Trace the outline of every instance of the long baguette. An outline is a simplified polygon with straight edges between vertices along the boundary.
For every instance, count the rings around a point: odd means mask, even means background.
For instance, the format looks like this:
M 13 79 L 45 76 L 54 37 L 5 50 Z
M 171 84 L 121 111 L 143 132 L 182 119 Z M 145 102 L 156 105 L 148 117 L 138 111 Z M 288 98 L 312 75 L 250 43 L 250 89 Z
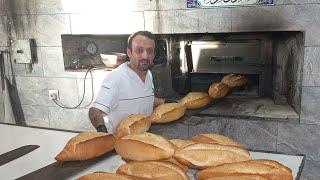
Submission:
M 128 135 L 116 140 L 115 145 L 115 149 L 116 151 L 122 158 L 130 160 L 140 161 L 155 160 L 168 159 L 172 157 L 174 153 L 174 147 L 168 140 L 161 136 L 154 134 L 145 132 L 145 133 L 133 135 Z
M 214 166 L 226 163 L 230 163 L 234 162 L 245 161 L 251 159 L 248 150 L 234 146 L 230 146 L 217 144 L 206 144 L 200 143 L 202 144 L 192 144 L 180 149 L 176 150 L 174 156 L 177 160 L 183 164 L 187 165 L 189 167 L 199 169 L 204 169 L 211 166 Z
M 58 161 L 67 161 L 86 160 L 98 157 L 114 149 L 114 145 L 115 137 L 111 134 L 104 133 L 98 132 L 83 132 L 74 137 L 68 141 L 66 145 L 63 149 L 55 158 Z
M 213 177 L 217 177 L 226 176 L 234 174 L 256 174 L 268 178 L 272 180 L 291 180 L 293 179 L 292 172 L 290 169 L 283 165 L 275 161 L 271 160 L 260 159 L 262 160 L 251 160 L 247 161 L 224 164 L 218 166 L 212 167 L 202 170 L 197 173 L 197 179 L 202 180 Z
M 179 167 L 172 163 L 168 162 L 149 161 L 147 162 L 133 162 L 135 161 L 125 164 L 121 165 L 117 170 L 117 174 L 119 174 L 131 176 L 140 179 L 149 180 L 147 179 L 158 180 L 187 180 L 189 179 L 185 171 L 183 170 Z

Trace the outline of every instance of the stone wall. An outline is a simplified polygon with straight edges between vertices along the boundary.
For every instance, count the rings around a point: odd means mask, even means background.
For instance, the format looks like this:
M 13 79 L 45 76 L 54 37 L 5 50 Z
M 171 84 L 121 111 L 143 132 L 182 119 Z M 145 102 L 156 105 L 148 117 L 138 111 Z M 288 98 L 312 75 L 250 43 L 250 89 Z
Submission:
M 167 125 L 153 127 L 153 131 L 162 132 L 167 136 L 185 138 L 200 132 L 217 132 L 231 136 L 247 146 L 257 149 L 270 150 L 289 153 L 301 153 L 307 155 L 307 167 L 303 174 L 306 179 L 319 179 L 311 174 L 320 168 L 319 142 L 320 136 L 320 60 L 320 2 L 316 0 L 275 0 L 275 6 L 259 6 L 228 8 L 200 9 L 186 9 L 185 1 L 167 0 L 134 0 L 114 1 L 82 0 L 0 0 L 0 49 L 7 49 L 7 38 L 15 39 L 34 38 L 37 44 L 38 63 L 33 64 L 33 72 L 28 72 L 25 65 L 6 62 L 7 73 L 13 86 L 18 91 L 14 102 L 21 107 L 19 114 L 24 120 L 27 125 L 66 129 L 81 130 L 93 129 L 89 122 L 87 115 L 87 106 L 82 106 L 77 109 L 61 109 L 49 100 L 47 94 L 49 89 L 58 89 L 60 93 L 60 101 L 67 106 L 73 106 L 79 103 L 83 90 L 83 82 L 84 72 L 68 72 L 64 71 L 61 40 L 61 34 L 129 34 L 137 30 L 145 29 L 158 33 L 201 33 L 271 31 L 303 31 L 305 40 L 304 49 L 304 62 L 301 99 L 301 115 L 299 124 L 242 120 L 236 119 L 221 119 L 205 117 L 192 117 L 190 122 L 179 122 Z M 94 75 L 94 83 L 98 85 L 102 78 L 108 73 L 104 71 L 96 71 Z M 90 102 L 91 92 L 88 84 L 84 105 Z M 90 78 L 87 83 L 91 82 Z

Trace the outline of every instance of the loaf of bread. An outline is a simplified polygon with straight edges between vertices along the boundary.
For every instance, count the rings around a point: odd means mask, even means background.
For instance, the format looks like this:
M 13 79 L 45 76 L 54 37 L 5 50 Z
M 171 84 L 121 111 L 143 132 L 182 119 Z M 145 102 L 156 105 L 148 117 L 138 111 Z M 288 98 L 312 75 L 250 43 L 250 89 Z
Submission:
M 271 180 L 291 180 L 293 179 L 292 172 L 289 168 L 275 161 L 271 160 L 259 159 L 261 160 L 252 160 L 227 164 L 225 164 L 213 167 L 210 167 L 206 169 L 202 170 L 197 173 L 197 178 L 200 180 L 208 179 L 209 178 L 214 177 L 229 176 L 233 174 L 258 175 L 262 176 Z
M 176 159 L 172 157 L 172 158 L 164 160 L 158 160 L 160 161 L 169 162 L 174 164 L 178 166 L 186 172 L 187 172 L 188 168 L 186 165 L 182 164 L 176 160 Z
M 201 92 L 189 92 L 185 97 L 181 99 L 180 103 L 181 103 L 188 109 L 196 109 L 204 107 L 210 103 L 211 99 L 207 93 Z
M 189 178 L 184 170 L 174 164 L 173 164 L 169 162 L 159 162 L 155 161 L 141 162 L 134 161 L 129 163 L 121 165 L 117 170 L 117 174 L 127 175 L 130 176 L 134 177 L 138 179 L 142 179 L 147 180 L 147 179 L 158 180 L 188 180 Z
M 212 83 L 209 88 L 208 93 L 211 98 L 218 99 L 225 97 L 228 93 L 229 92 L 229 88 L 226 84 L 222 83 Z
M 129 177 L 129 176 L 117 174 L 110 173 L 104 172 L 93 172 L 95 173 L 91 173 L 83 176 L 78 179 L 81 180 L 134 180 L 134 178 Z
M 83 132 L 72 138 L 68 141 L 66 145 L 63 149 L 55 158 L 58 161 L 67 161 L 86 160 L 98 157 L 114 149 L 114 145 L 115 137 L 111 134 L 104 133 L 100 132 Z
M 191 168 L 200 169 L 204 169 L 211 166 L 215 166 L 227 163 L 237 162 L 249 160 L 251 159 L 248 150 L 234 146 L 230 146 L 217 144 L 203 144 L 192 144 L 180 149 L 177 149 L 173 157 L 181 163 Z
M 154 134 L 145 132 L 145 133 L 133 135 L 128 135 L 116 140 L 115 145 L 115 149 L 116 151 L 122 158 L 130 160 L 140 161 L 155 160 L 168 159 L 172 157 L 174 153 L 174 147 L 168 140 L 163 137 L 159 135 Z
M 223 77 L 221 81 L 223 83 L 230 87 L 237 87 L 245 85 L 247 81 L 247 78 L 244 76 L 242 75 L 230 74 L 228 75 Z
M 184 105 L 179 103 L 164 103 L 166 104 L 162 104 L 155 108 L 151 116 L 151 122 L 154 123 L 165 123 L 177 120 L 183 116 L 185 112 L 186 109 Z
M 151 123 L 150 117 L 145 115 L 138 114 L 134 115 L 133 114 L 121 120 L 116 132 L 115 135 L 116 138 L 120 138 L 126 135 L 133 134 L 140 134 L 149 130 Z
M 195 142 L 190 140 L 175 139 L 170 139 L 172 140 L 168 140 L 177 148 L 174 149 L 182 148 L 189 145 L 194 144 L 195 144 Z
M 207 180 L 270 180 L 270 179 L 259 175 L 255 175 L 239 174 L 231 174 L 227 176 L 213 177 L 206 179 Z
M 228 145 L 240 147 L 245 148 L 242 145 L 230 138 L 222 135 L 216 134 L 200 134 L 195 136 L 189 139 L 192 141 L 198 143 L 215 143 L 224 145 Z

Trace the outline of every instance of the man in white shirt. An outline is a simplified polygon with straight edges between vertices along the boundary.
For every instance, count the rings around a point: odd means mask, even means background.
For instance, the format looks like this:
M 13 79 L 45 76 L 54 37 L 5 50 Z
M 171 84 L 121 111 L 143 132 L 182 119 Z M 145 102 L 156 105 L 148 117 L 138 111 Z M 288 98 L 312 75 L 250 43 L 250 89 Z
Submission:
M 149 115 L 153 112 L 153 107 L 164 103 L 165 100 L 154 96 L 154 89 L 152 75 L 149 69 L 153 62 L 155 55 L 155 37 L 151 32 L 145 31 L 138 31 L 130 36 L 128 39 L 127 55 L 129 56 L 129 62 L 124 63 L 108 75 L 104 80 L 98 94 L 89 111 L 89 118 L 94 127 L 100 132 L 104 132 L 115 133 L 117 127 L 121 120 L 131 114 L 142 114 Z

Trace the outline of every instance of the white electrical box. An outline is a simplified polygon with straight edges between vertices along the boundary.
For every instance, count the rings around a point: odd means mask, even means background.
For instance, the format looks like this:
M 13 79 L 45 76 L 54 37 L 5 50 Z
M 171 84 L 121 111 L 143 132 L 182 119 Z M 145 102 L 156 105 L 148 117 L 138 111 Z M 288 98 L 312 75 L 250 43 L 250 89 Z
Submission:
M 34 47 L 35 47 L 32 39 L 25 39 L 23 40 L 11 40 L 11 48 L 12 52 L 11 54 L 13 59 L 15 63 L 18 63 L 31 64 L 33 59 Z

